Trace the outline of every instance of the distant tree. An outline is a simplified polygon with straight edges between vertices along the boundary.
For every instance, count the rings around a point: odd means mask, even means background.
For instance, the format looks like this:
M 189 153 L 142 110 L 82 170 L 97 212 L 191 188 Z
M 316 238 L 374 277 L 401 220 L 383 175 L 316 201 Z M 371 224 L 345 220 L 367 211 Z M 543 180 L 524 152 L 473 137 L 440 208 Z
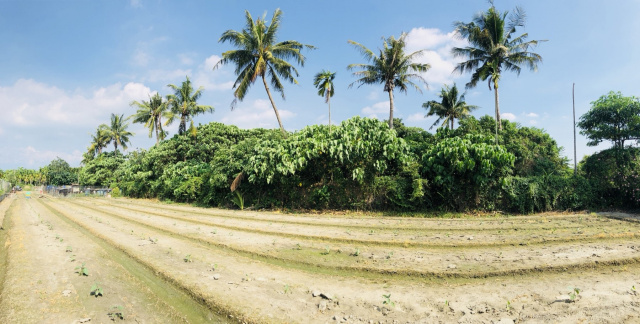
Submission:
M 111 116 L 111 125 L 109 129 L 109 142 L 113 142 L 114 146 L 114 151 L 117 156 L 118 150 L 118 144 L 125 150 L 128 148 L 127 145 L 130 142 L 129 137 L 135 135 L 127 130 L 129 124 L 125 121 L 129 118 L 124 118 L 123 114 L 119 116 L 112 113 Z
M 444 85 L 439 95 L 442 101 L 438 102 L 433 100 L 423 103 L 422 107 L 429 110 L 425 117 L 434 116 L 434 115 L 439 117 L 430 128 L 432 128 L 442 121 L 443 121 L 442 126 L 447 126 L 450 122 L 450 128 L 454 129 L 454 119 L 462 119 L 468 117 L 471 111 L 477 109 L 479 106 L 469 105 L 465 102 L 465 96 L 466 92 L 459 96 L 456 84 L 455 83 L 450 89 L 448 85 Z
M 180 87 L 170 84 L 167 86 L 174 90 L 174 94 L 168 96 L 169 102 L 173 116 L 169 116 L 168 123 L 173 122 L 175 116 L 180 116 L 180 121 L 178 133 L 180 135 L 185 135 L 187 129 L 186 124 L 193 119 L 194 116 L 208 112 L 214 112 L 214 107 L 204 105 L 200 105 L 196 102 L 201 96 L 204 88 L 200 87 L 195 91 L 187 75 L 186 81 L 183 81 Z
M 640 140 L 640 100 L 635 97 L 624 97 L 621 92 L 615 92 L 611 91 L 606 95 L 601 96 L 599 99 L 591 103 L 592 107 L 588 112 L 581 116 L 577 126 L 581 129 L 580 134 L 584 135 L 590 140 L 586 145 L 593 146 L 597 145 L 604 140 L 611 141 L 615 148 L 624 148 L 625 141 L 636 140 Z
M 500 115 L 498 85 L 503 70 L 516 72 L 519 76 L 522 65 L 527 65 L 531 70 L 536 71 L 538 63 L 542 61 L 542 57 L 538 54 L 529 51 L 529 49 L 536 46 L 540 40 L 534 40 L 526 41 L 529 34 L 525 33 L 519 36 L 515 36 L 516 28 L 524 26 L 526 18 L 524 11 L 518 6 L 508 17 L 508 12 L 501 13 L 494 6 L 491 0 L 491 7 L 485 12 L 477 14 L 471 23 L 454 22 L 455 32 L 460 38 L 468 41 L 469 46 L 463 48 L 453 47 L 452 52 L 455 57 L 465 57 L 469 59 L 458 64 L 453 71 L 459 73 L 472 72 L 471 81 L 466 85 L 467 89 L 476 86 L 477 82 L 487 80 L 489 89 L 493 86 L 495 102 L 496 127 L 502 130 Z
M 57 186 L 64 185 L 69 185 L 77 181 L 77 175 L 73 171 L 73 170 L 66 161 L 58 157 L 51 161 L 47 168 L 47 174 L 46 176 L 48 184 Z
M 137 112 L 133 115 L 132 115 L 134 123 L 140 123 L 145 125 L 149 130 L 149 138 L 155 130 L 156 146 L 160 140 L 164 139 L 167 134 L 162 128 L 162 118 L 170 119 L 172 115 L 169 109 L 168 102 L 163 100 L 162 96 L 157 93 L 150 97 L 148 101 L 137 102 L 139 101 L 133 101 L 130 105 L 138 108 Z
M 318 90 L 318 95 L 324 98 L 326 103 L 328 104 L 329 112 L 329 126 L 331 131 L 331 117 L 330 98 L 333 97 L 335 89 L 334 88 L 333 81 L 336 75 L 336 72 L 332 72 L 324 70 L 314 76 L 314 85 Z
M 350 88 L 355 84 L 364 85 L 383 84 L 385 92 L 389 94 L 390 107 L 389 128 L 393 130 L 393 124 L 394 102 L 393 92 L 396 87 L 402 92 L 406 93 L 409 86 L 413 86 L 417 91 L 421 93 L 421 89 L 411 80 L 416 80 L 422 82 L 427 86 L 427 81 L 418 73 L 425 73 L 431 66 L 425 63 L 415 63 L 414 60 L 423 54 L 423 49 L 409 54 L 405 54 L 406 40 L 405 42 L 406 34 L 403 32 L 397 40 L 394 36 L 384 39 L 383 48 L 378 55 L 363 45 L 350 40 L 348 42 L 356 47 L 370 64 L 349 64 L 348 70 L 362 69 L 353 73 L 359 79 L 349 85 Z
M 277 42 L 276 37 L 279 29 L 282 12 L 277 8 L 268 26 L 265 20 L 265 16 L 254 20 L 248 11 L 245 11 L 246 26 L 242 31 L 228 30 L 223 33 L 219 40 L 220 43 L 228 42 L 239 49 L 231 50 L 223 53 L 220 61 L 214 66 L 214 70 L 222 65 L 233 63 L 236 67 L 235 72 L 238 76 L 233 86 L 235 99 L 232 103 L 232 110 L 239 99 L 242 102 L 250 87 L 259 76 L 261 78 L 275 113 L 281 132 L 285 135 L 285 130 L 282 124 L 279 113 L 271 94 L 266 78 L 270 77 L 270 82 L 276 92 L 280 92 L 283 100 L 285 99 L 284 88 L 280 78 L 295 84 L 299 84 L 294 77 L 298 77 L 298 70 L 286 59 L 295 59 L 300 66 L 304 66 L 305 58 L 300 51 L 305 47 L 311 49 L 315 47 L 292 40 Z

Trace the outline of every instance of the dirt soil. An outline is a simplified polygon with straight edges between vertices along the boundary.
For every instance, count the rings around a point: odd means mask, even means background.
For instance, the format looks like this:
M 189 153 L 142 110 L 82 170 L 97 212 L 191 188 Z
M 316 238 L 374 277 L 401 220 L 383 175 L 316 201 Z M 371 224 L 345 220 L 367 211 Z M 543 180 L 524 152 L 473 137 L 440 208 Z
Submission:
M 0 232 L 0 277 L 2 281 L 0 297 L 0 323 L 104 323 L 114 321 L 146 323 L 212 322 L 285 323 L 608 323 L 640 322 L 640 298 L 635 289 L 640 287 L 640 226 L 637 215 L 593 213 L 449 218 L 401 218 L 363 215 L 315 215 L 209 209 L 145 200 L 76 197 L 72 198 L 32 197 L 17 194 L 0 203 L 3 228 Z M 102 289 L 102 296 L 91 295 L 95 284 Z M 84 264 L 89 276 L 82 274 Z

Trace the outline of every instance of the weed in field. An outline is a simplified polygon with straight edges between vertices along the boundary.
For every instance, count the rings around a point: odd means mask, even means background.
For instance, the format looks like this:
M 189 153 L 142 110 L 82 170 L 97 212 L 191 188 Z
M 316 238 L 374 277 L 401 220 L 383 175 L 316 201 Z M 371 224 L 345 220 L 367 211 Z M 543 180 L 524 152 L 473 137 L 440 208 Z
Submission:
M 301 250 L 302 249 L 300 244 L 298 243 L 297 242 L 295 249 L 296 250 Z
M 375 233 L 376 232 L 372 229 L 371 231 L 370 229 L 369 235 L 374 235 Z
M 107 314 L 108 316 L 112 321 L 123 320 L 125 319 L 124 314 L 124 308 L 120 305 L 114 305 L 113 307 L 112 305 L 111 311 Z
M 65 252 L 72 252 L 73 251 L 71 246 L 67 246 Z
M 215 228 L 211 233 L 211 234 L 215 234 L 213 235 L 217 234 L 217 230 Z
M 391 300 L 391 294 L 384 295 L 384 294 L 382 295 L 383 299 L 383 304 L 386 305 L 390 305 L 391 307 L 395 307 L 395 302 Z
M 158 240 L 157 238 L 152 238 L 150 237 L 148 238 L 151 243 L 153 244 L 157 244 Z
M 184 262 L 189 263 L 189 262 L 193 262 L 192 259 L 191 254 L 187 254 L 184 258 L 184 260 L 183 258 Z
M 85 263 L 82 263 L 82 265 L 75 268 L 75 272 L 79 274 L 81 276 L 89 276 L 89 273 L 87 268 L 85 265 Z
M 284 287 L 284 294 L 288 294 L 291 293 L 291 286 L 290 288 L 289 284 L 285 284 Z
M 235 191 L 236 195 L 235 197 L 232 197 L 232 201 L 236 206 L 242 210 L 244 209 L 244 200 L 243 195 L 239 192 L 241 191 Z
M 90 295 L 96 297 L 103 296 L 103 289 L 97 282 L 93 284 L 91 288 Z
M 56 240 L 60 240 L 60 235 L 58 234 L 56 234 L 55 238 Z
M 74 255 L 73 254 L 70 258 L 70 261 L 73 262 L 76 260 L 76 256 Z
M 569 294 L 569 295 L 571 302 L 575 302 L 579 296 L 581 290 L 579 289 L 580 288 L 574 287 L 570 293 Z
M 393 256 L 394 252 L 390 252 L 386 255 L 386 259 L 389 259 Z
M 330 248 L 327 246 L 326 246 L 324 251 L 320 253 L 323 255 L 328 255 L 330 252 Z
M 354 253 L 352 253 L 352 256 L 358 257 L 360 255 L 360 251 L 357 247 Z
M 505 308 L 507 312 L 511 311 L 513 309 L 509 300 L 507 300 L 506 303 L 506 308 Z
M 631 288 L 631 292 L 633 295 L 637 295 L 637 293 L 635 285 L 634 284 Z

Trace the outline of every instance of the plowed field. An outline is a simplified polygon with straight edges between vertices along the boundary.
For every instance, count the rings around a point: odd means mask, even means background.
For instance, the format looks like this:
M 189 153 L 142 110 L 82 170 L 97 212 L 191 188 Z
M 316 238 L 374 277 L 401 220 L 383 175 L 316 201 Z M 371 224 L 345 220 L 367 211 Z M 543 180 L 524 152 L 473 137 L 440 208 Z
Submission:
M 637 216 L 624 214 L 548 214 L 544 215 L 446 218 L 406 218 L 360 215 L 312 215 L 208 209 L 146 200 L 95 198 L 57 198 L 36 195 L 29 199 L 19 193 L 0 202 L 0 218 L 4 227 L 0 232 L 0 323 L 102 323 L 116 321 L 145 323 L 218 322 L 275 323 L 498 323 L 609 323 L 640 322 L 640 255 L 640 224 Z

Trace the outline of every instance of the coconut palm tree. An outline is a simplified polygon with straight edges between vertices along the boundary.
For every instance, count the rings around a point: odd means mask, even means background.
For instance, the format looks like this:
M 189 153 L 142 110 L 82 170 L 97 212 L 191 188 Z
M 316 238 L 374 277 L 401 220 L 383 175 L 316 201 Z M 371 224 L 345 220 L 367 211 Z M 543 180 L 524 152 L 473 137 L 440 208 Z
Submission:
M 268 26 L 265 20 L 265 16 L 254 20 L 248 11 L 245 11 L 246 26 L 242 31 L 228 30 L 221 35 L 219 42 L 228 42 L 239 49 L 223 52 L 221 61 L 214 66 L 214 70 L 220 66 L 230 63 L 235 64 L 235 72 L 238 76 L 233 86 L 235 98 L 230 107 L 234 109 L 238 100 L 243 101 L 249 89 L 258 77 L 261 78 L 274 111 L 281 131 L 285 134 L 278 110 L 272 97 L 268 83 L 267 78 L 275 91 L 280 92 L 283 100 L 285 99 L 284 88 L 280 78 L 297 85 L 298 70 L 286 59 L 294 59 L 300 66 L 304 66 L 305 58 L 301 53 L 301 49 L 306 48 L 312 49 L 315 47 L 292 40 L 277 42 L 276 38 L 280 23 L 282 13 L 280 9 L 276 9 Z
M 111 140 L 109 127 L 105 124 L 101 124 L 97 129 L 95 135 L 91 135 L 92 141 L 89 147 L 89 151 L 93 152 L 93 155 L 98 155 L 102 153 L 102 149 L 107 147 Z
M 455 83 L 451 88 L 447 85 L 444 85 L 439 95 L 441 102 L 438 102 L 433 100 L 423 103 L 422 107 L 429 110 L 425 117 L 434 116 L 434 115 L 439 117 L 430 128 L 432 128 L 442 121 L 441 127 L 446 126 L 452 129 L 454 128 L 454 119 L 462 119 L 468 117 L 471 111 L 478 108 L 476 105 L 468 105 L 465 101 L 466 92 L 459 96 L 458 89 Z
M 324 97 L 325 101 L 328 105 L 329 111 L 329 126 L 331 132 L 331 118 L 330 99 L 334 94 L 334 88 L 333 81 L 336 75 L 336 72 L 332 72 L 324 70 L 314 76 L 314 85 L 318 90 L 318 96 Z
M 184 135 L 187 129 L 186 126 L 187 122 L 192 121 L 194 116 L 208 112 L 214 112 L 214 107 L 203 105 L 198 105 L 197 100 L 201 97 L 204 87 L 199 87 L 195 92 L 187 75 L 186 81 L 183 81 L 180 87 L 173 84 L 167 86 L 174 90 L 174 95 L 167 95 L 168 103 L 171 108 L 172 115 L 168 116 L 167 124 L 171 124 L 176 116 L 180 116 L 180 123 L 178 133 L 180 135 Z
M 467 89 L 475 87 L 478 81 L 483 81 L 487 80 L 489 89 L 493 87 L 495 99 L 496 125 L 501 131 L 502 127 L 500 118 L 499 97 L 498 91 L 500 76 L 503 71 L 513 71 L 519 75 L 524 64 L 533 71 L 537 71 L 537 64 L 542 62 L 542 57 L 538 54 L 529 51 L 544 40 L 533 40 L 527 41 L 528 33 L 515 37 L 516 28 L 524 26 L 526 18 L 524 11 L 518 6 L 509 16 L 509 12 L 498 12 L 491 1 L 491 7 L 485 12 L 477 14 L 471 23 L 458 22 L 454 23 L 456 35 L 460 38 L 469 41 L 469 46 L 461 48 L 455 47 L 451 50 L 454 56 L 468 58 L 468 60 L 458 64 L 453 71 L 459 73 L 472 72 L 470 83 L 466 84 Z
M 144 101 L 140 102 L 136 101 L 131 102 L 130 105 L 138 108 L 137 112 L 132 117 L 134 123 L 140 123 L 145 125 L 145 127 L 149 128 L 149 138 L 151 138 L 154 131 L 155 131 L 156 141 L 156 145 L 166 136 L 166 132 L 162 128 L 162 117 L 167 118 L 167 120 L 171 118 L 172 114 L 169 110 L 168 102 L 163 100 L 162 96 L 157 93 L 152 96 L 150 96 L 149 101 Z
M 370 64 L 349 64 L 348 70 L 358 69 L 362 69 L 353 73 L 353 75 L 360 78 L 348 86 L 351 87 L 355 84 L 363 85 L 384 84 L 384 89 L 389 95 L 390 107 L 389 128 L 393 130 L 393 124 L 394 102 L 393 92 L 396 87 L 402 92 L 406 93 L 409 86 L 414 87 L 417 91 L 421 93 L 421 89 L 411 80 L 416 80 L 422 82 L 428 87 L 427 81 L 418 73 L 425 73 L 431 68 L 429 64 L 412 62 L 417 58 L 423 54 L 423 49 L 406 55 L 404 51 L 406 44 L 405 39 L 407 33 L 402 33 L 398 40 L 393 36 L 383 40 L 383 48 L 378 55 L 363 45 L 350 40 L 348 42 L 357 47 L 365 58 Z
M 125 150 L 128 148 L 127 145 L 130 142 L 129 137 L 135 135 L 127 130 L 129 124 L 126 122 L 128 118 L 124 118 L 123 114 L 119 116 L 112 113 L 111 116 L 111 125 L 108 130 L 109 140 L 111 142 L 113 142 L 116 156 L 118 152 L 118 144 Z

